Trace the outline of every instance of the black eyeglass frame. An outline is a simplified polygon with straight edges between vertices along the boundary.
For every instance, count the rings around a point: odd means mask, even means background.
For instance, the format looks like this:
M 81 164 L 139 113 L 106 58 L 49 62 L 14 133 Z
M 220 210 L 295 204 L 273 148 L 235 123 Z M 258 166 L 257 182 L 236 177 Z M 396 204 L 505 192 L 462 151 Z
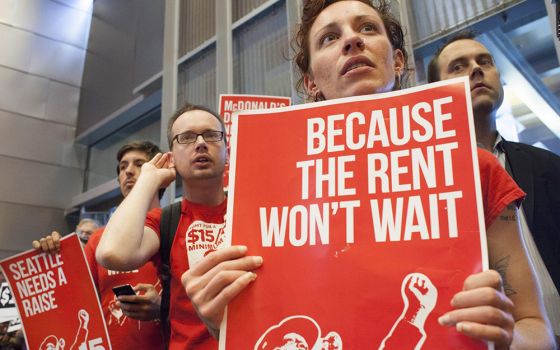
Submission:
M 218 142 L 223 140 L 224 138 L 224 133 L 223 131 L 211 130 L 207 130 L 201 133 L 197 133 L 189 131 L 175 135 L 172 140 L 172 142 L 177 141 L 178 144 L 190 144 L 195 143 L 198 139 L 199 136 L 203 136 L 202 137 L 205 142 Z M 195 138 L 190 142 L 179 142 L 179 136 L 184 135 L 186 134 L 195 135 Z M 219 139 L 213 140 L 208 140 L 209 134 L 215 135 L 219 134 L 220 135 Z

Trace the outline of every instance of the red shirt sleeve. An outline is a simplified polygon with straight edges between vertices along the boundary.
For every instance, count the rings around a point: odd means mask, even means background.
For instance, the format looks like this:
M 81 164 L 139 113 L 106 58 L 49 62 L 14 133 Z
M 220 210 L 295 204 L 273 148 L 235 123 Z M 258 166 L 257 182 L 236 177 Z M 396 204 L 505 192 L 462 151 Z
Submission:
M 515 182 L 501 165 L 494 155 L 489 152 L 482 149 L 478 148 L 478 156 L 482 196 L 483 197 L 486 227 L 489 227 L 496 218 L 509 204 L 514 203 L 519 206 L 526 194 L 519 188 Z
M 145 222 L 145 226 L 150 228 L 156 232 L 159 239 L 160 231 L 160 225 L 162 209 L 160 208 L 154 208 L 148 212 Z

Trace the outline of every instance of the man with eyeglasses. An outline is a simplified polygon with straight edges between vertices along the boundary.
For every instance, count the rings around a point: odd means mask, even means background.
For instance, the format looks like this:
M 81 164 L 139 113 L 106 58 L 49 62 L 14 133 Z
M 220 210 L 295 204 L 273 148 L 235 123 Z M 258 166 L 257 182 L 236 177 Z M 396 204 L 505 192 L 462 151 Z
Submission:
M 226 209 L 226 198 L 223 189 L 223 171 L 228 158 L 227 153 L 224 123 L 218 115 L 206 108 L 188 104 L 176 112 L 168 122 L 168 140 L 171 152 L 157 155 L 149 162 L 145 163 L 135 186 L 110 219 L 96 254 L 98 262 L 110 269 L 123 270 L 130 270 L 142 265 L 151 259 L 156 265 L 161 266 L 159 253 L 161 209 L 155 209 L 148 212 L 150 198 L 161 188 L 168 186 L 176 177 L 176 172 L 181 176 L 183 187 L 183 198 L 181 206 L 181 215 L 170 253 L 170 308 L 169 315 L 171 330 L 169 349 L 218 349 L 217 341 L 211 336 L 192 305 L 181 283 L 181 276 L 189 269 L 187 249 L 192 247 L 192 239 L 188 239 L 194 230 L 214 236 L 223 232 Z

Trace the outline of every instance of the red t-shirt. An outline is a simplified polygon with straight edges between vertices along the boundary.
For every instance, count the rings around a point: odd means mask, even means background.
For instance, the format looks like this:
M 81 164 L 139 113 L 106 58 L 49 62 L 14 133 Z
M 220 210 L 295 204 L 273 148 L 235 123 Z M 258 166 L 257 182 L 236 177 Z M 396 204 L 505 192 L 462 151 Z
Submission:
M 105 228 L 101 228 L 92 234 L 84 249 L 90 270 L 99 295 L 104 316 L 107 326 L 112 348 L 118 350 L 141 350 L 164 349 L 163 332 L 159 321 L 140 321 L 126 317 L 115 304 L 116 298 L 112 291 L 112 287 L 130 283 L 133 287 L 139 283 L 153 284 L 161 292 L 161 285 L 155 268 L 150 261 L 139 269 L 126 272 L 108 270 L 98 264 L 95 258 L 95 252 Z
M 197 230 L 201 227 L 201 223 L 207 227 L 211 227 L 213 231 L 224 230 L 227 200 L 217 206 L 211 207 L 195 204 L 183 199 L 181 207 L 181 216 L 170 252 L 170 310 L 169 314 L 171 329 L 171 334 L 169 350 L 187 350 L 192 349 L 203 350 L 218 349 L 218 343 L 208 332 L 206 327 L 199 318 L 186 293 L 181 282 L 181 275 L 189 269 L 186 244 L 191 225 Z M 161 208 L 155 208 L 148 213 L 145 225 L 155 231 L 159 236 L 160 232 L 159 227 L 161 215 Z M 153 256 L 154 264 L 159 267 L 160 261 L 159 253 Z
M 478 155 L 482 196 L 483 200 L 486 228 L 488 228 L 493 221 L 500 213 L 504 209 L 514 201 L 518 207 L 525 194 L 517 185 L 501 165 L 494 155 L 485 150 L 478 148 Z

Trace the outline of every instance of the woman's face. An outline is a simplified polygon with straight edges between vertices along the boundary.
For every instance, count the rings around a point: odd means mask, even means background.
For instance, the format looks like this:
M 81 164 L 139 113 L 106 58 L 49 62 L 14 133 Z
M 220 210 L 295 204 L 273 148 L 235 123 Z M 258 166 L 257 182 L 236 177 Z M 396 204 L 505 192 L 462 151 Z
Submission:
M 339 1 L 325 8 L 319 15 L 311 27 L 309 35 L 310 71 L 304 75 L 304 85 L 308 93 L 313 96 L 319 91 L 328 99 L 361 95 L 390 91 L 393 87 L 396 73 L 403 68 L 403 56 L 400 50 L 393 50 L 382 21 L 377 11 L 371 7 L 358 1 Z

